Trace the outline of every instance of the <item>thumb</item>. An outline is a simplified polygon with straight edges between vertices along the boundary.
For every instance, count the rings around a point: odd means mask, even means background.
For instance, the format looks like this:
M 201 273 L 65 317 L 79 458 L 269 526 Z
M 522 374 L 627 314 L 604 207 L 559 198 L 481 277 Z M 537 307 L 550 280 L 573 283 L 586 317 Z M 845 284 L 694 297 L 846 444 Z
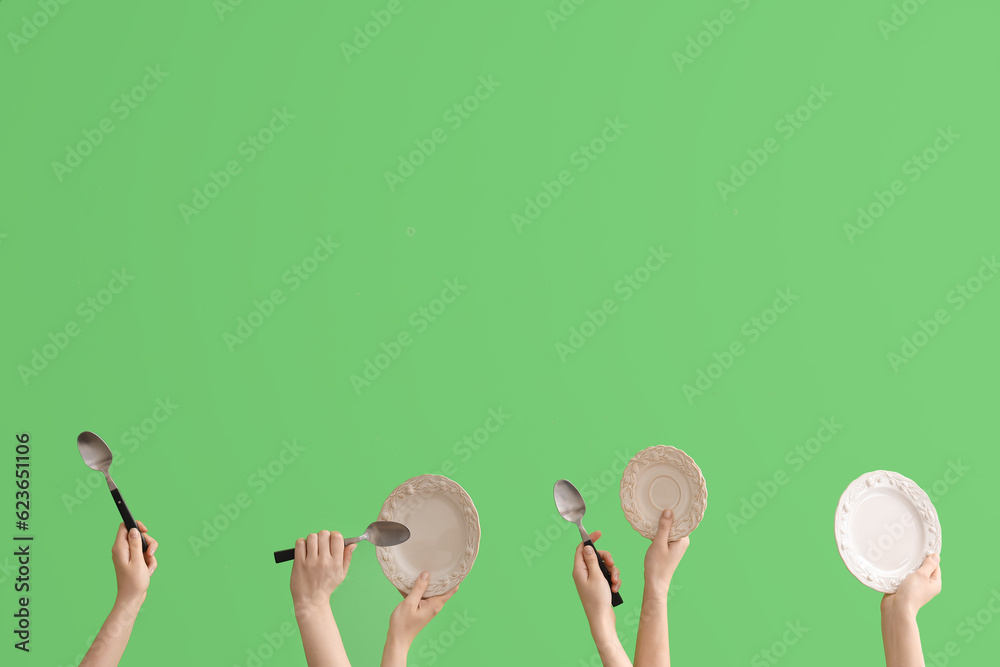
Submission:
M 597 554 L 594 547 L 586 544 L 583 548 L 584 557 L 589 573 L 593 576 L 595 572 L 599 574 L 600 572 L 600 567 Z
M 130 556 L 129 563 L 137 559 L 144 562 L 140 534 L 137 528 L 132 527 L 129 531 L 128 538 Z
M 357 543 L 347 546 L 344 551 L 343 566 L 345 571 L 349 568 L 354 551 L 357 547 Z
M 424 571 L 418 576 L 410 593 L 407 597 L 407 601 L 413 600 L 414 605 L 420 602 L 429 584 L 430 575 L 428 571 Z
M 658 525 L 658 529 L 656 535 L 654 536 L 653 543 L 658 545 L 661 544 L 665 545 L 668 543 L 674 517 L 671 509 L 665 509 L 661 514 Z

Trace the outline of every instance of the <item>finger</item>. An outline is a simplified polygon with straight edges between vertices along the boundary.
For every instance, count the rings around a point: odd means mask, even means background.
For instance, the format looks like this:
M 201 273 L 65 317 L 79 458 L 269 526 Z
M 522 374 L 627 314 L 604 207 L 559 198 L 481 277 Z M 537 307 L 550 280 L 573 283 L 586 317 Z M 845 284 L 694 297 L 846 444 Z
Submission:
M 136 519 L 136 523 L 141 533 L 148 533 L 148 529 L 146 527 L 141 521 L 137 520 Z
M 316 557 L 318 554 L 318 534 L 312 533 L 306 537 L 306 560 Z
M 609 551 L 603 550 L 598 550 L 597 552 L 604 564 L 610 569 L 614 564 L 612 557 Z
M 132 562 L 136 560 L 144 561 L 140 534 L 137 528 L 131 528 L 128 534 L 129 558 L 129 562 Z
M 153 555 L 158 547 L 158 541 L 153 538 L 147 534 L 145 534 L 145 538 L 147 543 L 147 549 L 146 553 L 149 555 Z
M 145 560 L 148 568 L 149 576 L 152 576 L 155 571 L 157 567 L 157 561 L 155 557 L 151 555 L 149 551 L 147 551 Z
M 343 562 L 343 567 L 345 572 L 349 569 L 351 561 L 353 554 L 357 547 L 357 543 L 348 546 L 344 549 Z
M 321 530 L 317 536 L 317 550 L 316 555 L 321 558 L 327 558 L 332 556 L 332 548 L 331 531 L 325 530 Z
M 344 536 L 338 531 L 333 531 L 330 535 L 330 541 L 329 550 L 331 555 L 342 560 L 345 558 L 344 549 L 345 551 L 344 540 Z
M 612 586 L 612 590 L 616 592 L 620 589 L 621 585 L 620 570 L 616 567 L 609 567 L 609 571 L 611 575 Z
M 112 553 L 113 561 L 117 563 L 127 563 L 129 559 L 129 550 L 127 538 L 127 532 L 123 523 L 120 523 L 112 549 Z
M 595 573 L 600 574 L 600 567 L 596 553 L 593 547 L 585 545 L 583 550 L 585 562 L 587 566 L 588 574 L 593 577 Z
M 429 571 L 423 571 L 415 581 L 410 593 L 407 597 L 407 602 L 410 602 L 415 607 L 420 601 L 429 584 Z
M 446 602 L 454 596 L 459 587 L 457 586 L 446 593 L 424 600 L 425 605 L 427 603 L 435 616 L 442 609 Z
M 940 581 L 941 579 L 940 554 L 937 554 L 934 556 L 935 560 L 935 567 L 933 571 L 930 575 L 930 580 Z
M 596 542 L 602 536 L 602 532 L 599 530 L 590 534 L 590 538 L 592 542 Z
M 575 551 L 573 573 L 574 579 L 581 577 L 585 579 L 587 576 L 587 566 L 583 556 L 583 542 L 578 543 Z
M 300 538 L 296 540 L 294 549 L 295 553 L 295 561 L 301 562 L 305 559 L 307 546 L 305 538 Z
M 933 554 L 926 557 L 923 562 L 917 570 L 922 576 L 929 578 L 937 567 L 939 560 L 938 554 Z

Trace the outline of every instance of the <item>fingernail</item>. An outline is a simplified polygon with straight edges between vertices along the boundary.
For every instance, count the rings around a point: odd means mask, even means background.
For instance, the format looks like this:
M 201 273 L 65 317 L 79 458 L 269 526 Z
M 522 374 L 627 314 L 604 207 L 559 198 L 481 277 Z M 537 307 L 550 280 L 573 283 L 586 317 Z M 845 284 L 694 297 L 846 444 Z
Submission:
M 424 571 L 426 572 L 422 572 L 419 576 L 420 581 L 425 581 L 429 579 L 429 572 Z
M 129 530 L 129 536 L 132 538 L 138 538 L 139 536 L 139 532 L 136 527 Z
M 673 513 L 671 509 L 666 509 L 664 512 L 666 518 L 668 519 L 672 519 L 673 517 Z

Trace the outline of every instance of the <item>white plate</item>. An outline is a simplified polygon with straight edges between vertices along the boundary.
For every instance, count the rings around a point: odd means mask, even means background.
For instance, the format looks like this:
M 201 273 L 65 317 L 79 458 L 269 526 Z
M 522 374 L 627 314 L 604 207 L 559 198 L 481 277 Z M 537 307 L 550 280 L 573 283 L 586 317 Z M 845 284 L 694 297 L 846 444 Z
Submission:
M 647 448 L 633 457 L 625 469 L 622 479 L 620 493 L 622 508 L 632 527 L 648 539 L 653 539 L 658 531 L 659 518 L 663 510 L 668 508 L 674 511 L 674 520 L 669 539 L 675 541 L 687 535 L 695 529 L 702 519 L 707 506 L 707 485 L 699 467 L 684 451 L 670 446 L 659 445 Z
M 411 591 L 417 577 L 424 570 L 430 571 L 431 578 L 424 597 L 430 597 L 442 594 L 457 586 L 469 573 L 477 556 L 481 533 L 478 513 L 470 497 L 460 485 L 446 477 L 435 475 L 423 475 L 408 480 L 396 488 L 383 504 L 378 520 L 401 522 L 409 528 L 411 536 L 404 544 L 387 548 L 377 548 L 376 553 L 384 574 L 397 588 L 407 593 Z
M 926 556 L 941 551 L 941 529 L 936 510 L 925 492 L 911 480 L 897 473 L 879 470 L 867 473 L 852 482 L 841 496 L 835 516 L 835 534 L 839 552 L 849 571 L 865 585 L 884 593 L 894 593 L 905 577 L 919 567 Z

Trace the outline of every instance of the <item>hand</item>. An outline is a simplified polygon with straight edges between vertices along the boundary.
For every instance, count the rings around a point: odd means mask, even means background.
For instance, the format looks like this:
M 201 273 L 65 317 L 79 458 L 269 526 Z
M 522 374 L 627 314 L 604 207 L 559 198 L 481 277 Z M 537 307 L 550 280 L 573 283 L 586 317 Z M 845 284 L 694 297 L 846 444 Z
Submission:
M 353 553 L 358 544 L 349 545 L 345 549 L 343 536 L 340 532 L 324 530 L 299 539 L 295 542 L 295 555 L 290 582 L 291 592 L 297 613 L 318 607 L 329 606 L 330 598 L 333 592 L 346 578 Z
M 576 548 L 573 572 L 573 578 L 586 614 L 592 625 L 596 622 L 607 621 L 614 623 L 614 616 L 611 604 L 612 590 L 616 592 L 621 588 L 620 573 L 608 551 L 595 551 L 581 543 Z M 598 557 L 602 559 L 611 574 L 611 584 L 610 588 L 600 568 Z M 596 531 L 589 536 L 595 544 L 601 536 L 601 531 Z
M 138 529 L 126 530 L 123 523 L 120 524 L 116 538 L 112 548 L 112 558 L 116 572 L 117 586 L 117 594 L 116 603 L 124 603 L 140 607 L 145 599 L 151 576 L 158 565 L 154 553 L 158 547 L 157 541 L 149 536 L 143 522 L 137 521 Z M 147 551 L 143 554 L 140 531 L 144 534 L 147 542 Z
M 669 509 L 665 509 L 660 516 L 658 530 L 645 556 L 644 563 L 645 582 L 648 589 L 657 594 L 665 597 L 668 592 L 671 579 L 680 561 L 689 545 L 689 538 L 686 536 L 674 542 L 668 541 L 673 522 L 673 512 Z
M 934 554 L 926 557 L 921 566 L 905 578 L 894 594 L 885 594 L 882 599 L 881 606 L 883 612 L 902 612 L 915 617 L 918 610 L 939 593 L 942 588 L 942 581 L 939 554 Z
M 458 586 L 443 594 L 425 599 L 421 599 L 429 584 L 430 574 L 426 571 L 420 574 L 411 591 L 408 595 L 400 591 L 405 598 L 391 613 L 388 636 L 390 641 L 398 641 L 408 646 L 416 636 L 443 607 L 446 602 L 458 591 Z

